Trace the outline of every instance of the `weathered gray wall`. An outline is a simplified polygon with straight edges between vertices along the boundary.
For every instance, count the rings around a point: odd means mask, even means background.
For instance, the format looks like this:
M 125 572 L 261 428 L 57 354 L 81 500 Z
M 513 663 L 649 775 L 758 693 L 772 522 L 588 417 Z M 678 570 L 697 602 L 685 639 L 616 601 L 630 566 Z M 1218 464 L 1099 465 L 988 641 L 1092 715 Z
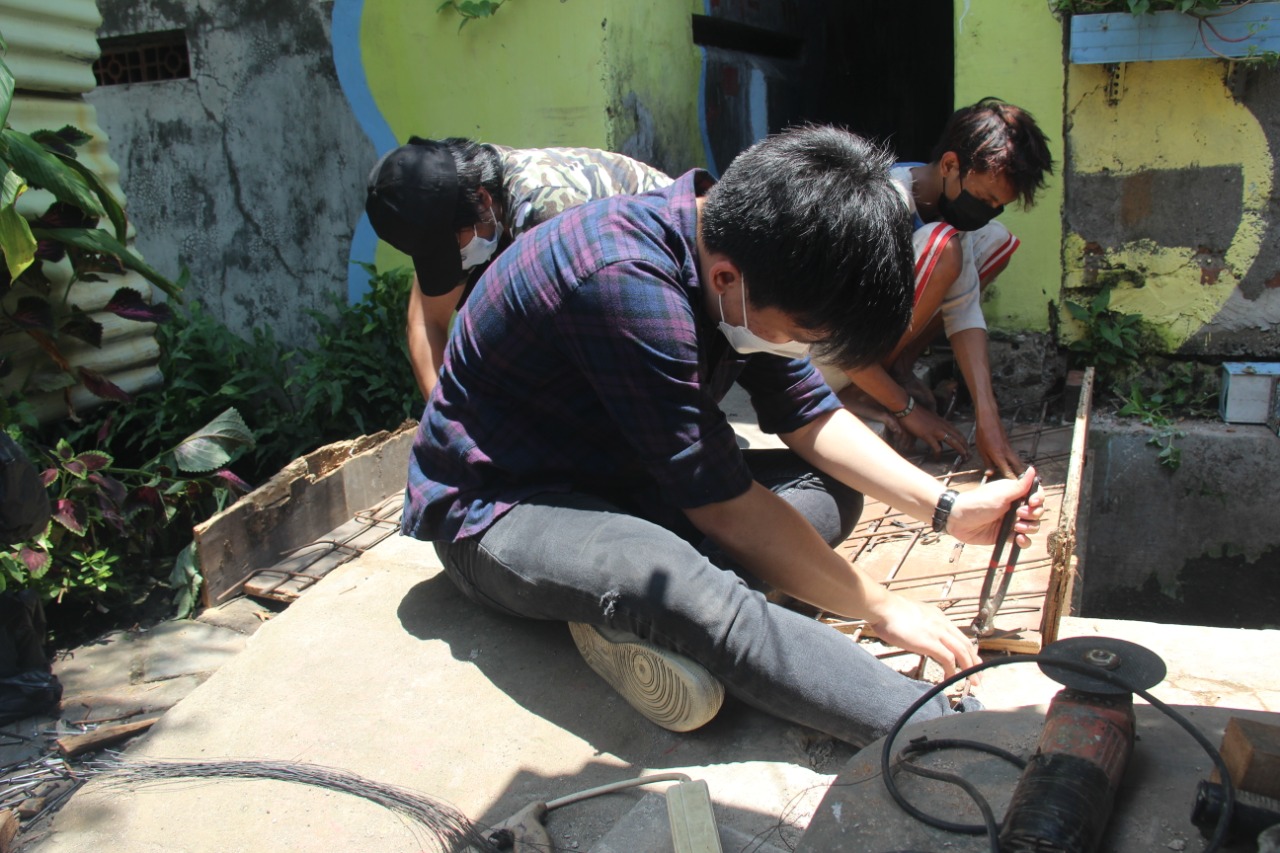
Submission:
M 1135 618 L 1217 625 L 1264 605 L 1272 612 L 1271 625 L 1280 625 L 1280 612 L 1272 604 L 1280 595 L 1280 547 L 1275 543 L 1280 524 L 1280 502 L 1274 498 L 1274 484 L 1280 477 L 1280 438 L 1265 427 L 1189 421 L 1177 425 L 1186 434 L 1175 440 L 1182 452 L 1180 468 L 1172 472 L 1158 466 L 1156 448 L 1146 443 L 1153 433 L 1133 420 L 1095 415 L 1090 428 L 1080 526 L 1083 615 L 1117 615 L 1112 608 L 1130 599 L 1145 607 L 1164 599 L 1169 620 L 1157 611 L 1131 614 Z
M 138 229 L 138 249 L 159 269 L 172 270 L 184 262 L 192 271 L 187 293 L 245 337 L 253 326 L 269 327 L 280 340 L 306 344 L 312 327 L 306 309 L 328 310 L 327 293 L 345 294 L 351 235 L 363 208 L 363 183 L 374 149 L 355 121 L 338 84 L 330 44 L 331 3 L 300 0 L 98 0 L 104 20 L 100 38 L 181 29 L 188 35 L 192 79 L 102 87 L 89 95 L 119 160 L 129 213 Z

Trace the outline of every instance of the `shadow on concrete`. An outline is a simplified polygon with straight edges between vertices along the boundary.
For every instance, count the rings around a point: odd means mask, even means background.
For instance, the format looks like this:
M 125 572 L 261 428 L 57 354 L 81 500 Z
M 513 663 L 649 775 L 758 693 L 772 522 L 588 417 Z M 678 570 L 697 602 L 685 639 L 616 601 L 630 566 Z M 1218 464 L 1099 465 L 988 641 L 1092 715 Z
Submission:
M 598 752 L 609 753 L 638 767 L 652 768 L 697 766 L 748 761 L 782 761 L 822 773 L 833 773 L 854 750 L 820 733 L 779 720 L 727 696 L 724 707 L 712 722 L 692 733 L 671 733 L 647 722 L 590 669 L 578 654 L 565 624 L 512 617 L 488 611 L 468 599 L 441 573 L 410 588 L 396 611 L 403 628 L 414 638 L 446 642 L 454 658 L 475 665 L 496 687 L 529 712 L 590 743 Z M 616 766 L 598 780 L 586 779 L 583 788 L 619 779 Z

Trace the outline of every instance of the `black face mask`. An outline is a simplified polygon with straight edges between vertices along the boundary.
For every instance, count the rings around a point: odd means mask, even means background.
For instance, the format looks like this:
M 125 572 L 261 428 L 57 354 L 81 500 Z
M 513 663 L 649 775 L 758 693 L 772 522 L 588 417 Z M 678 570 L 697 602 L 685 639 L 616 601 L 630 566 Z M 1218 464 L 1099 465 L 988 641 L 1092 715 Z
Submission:
M 938 213 L 944 221 L 963 232 L 978 230 L 1004 211 L 1004 205 L 992 207 L 969 193 L 961 185 L 961 191 L 955 200 L 948 199 L 944 189 L 940 194 L 937 204 Z

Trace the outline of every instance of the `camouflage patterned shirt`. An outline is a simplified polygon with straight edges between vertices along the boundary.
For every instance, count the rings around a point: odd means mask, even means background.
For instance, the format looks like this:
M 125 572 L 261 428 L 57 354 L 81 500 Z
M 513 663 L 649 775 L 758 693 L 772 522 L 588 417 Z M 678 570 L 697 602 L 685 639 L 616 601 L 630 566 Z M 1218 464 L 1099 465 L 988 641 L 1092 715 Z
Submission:
M 590 148 L 513 149 L 502 146 L 485 144 L 501 158 L 505 210 L 502 219 L 503 235 L 499 243 L 498 254 L 507 249 L 516 237 L 570 208 L 595 200 L 616 195 L 634 195 L 669 186 L 674 181 L 665 174 L 643 163 L 621 154 Z M 493 259 L 488 262 L 470 270 L 458 305 L 461 306 Z
M 673 180 L 660 171 L 624 155 L 595 149 L 577 148 L 513 149 L 495 145 L 486 145 L 499 155 L 502 165 L 505 198 L 504 231 L 513 238 L 566 210 L 589 201 L 616 195 L 633 195 L 669 186 Z

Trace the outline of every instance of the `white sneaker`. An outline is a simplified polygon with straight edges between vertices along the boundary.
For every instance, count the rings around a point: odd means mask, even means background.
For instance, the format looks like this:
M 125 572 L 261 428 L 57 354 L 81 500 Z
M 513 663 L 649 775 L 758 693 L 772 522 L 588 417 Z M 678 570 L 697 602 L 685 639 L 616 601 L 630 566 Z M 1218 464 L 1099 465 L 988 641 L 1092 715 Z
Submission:
M 571 634 L 579 651 L 591 669 L 599 675 L 636 710 L 656 725 L 675 732 L 691 731 L 709 722 L 722 706 L 724 694 L 724 686 L 700 665 L 686 657 L 659 647 L 629 633 L 582 623 L 568 623 Z

